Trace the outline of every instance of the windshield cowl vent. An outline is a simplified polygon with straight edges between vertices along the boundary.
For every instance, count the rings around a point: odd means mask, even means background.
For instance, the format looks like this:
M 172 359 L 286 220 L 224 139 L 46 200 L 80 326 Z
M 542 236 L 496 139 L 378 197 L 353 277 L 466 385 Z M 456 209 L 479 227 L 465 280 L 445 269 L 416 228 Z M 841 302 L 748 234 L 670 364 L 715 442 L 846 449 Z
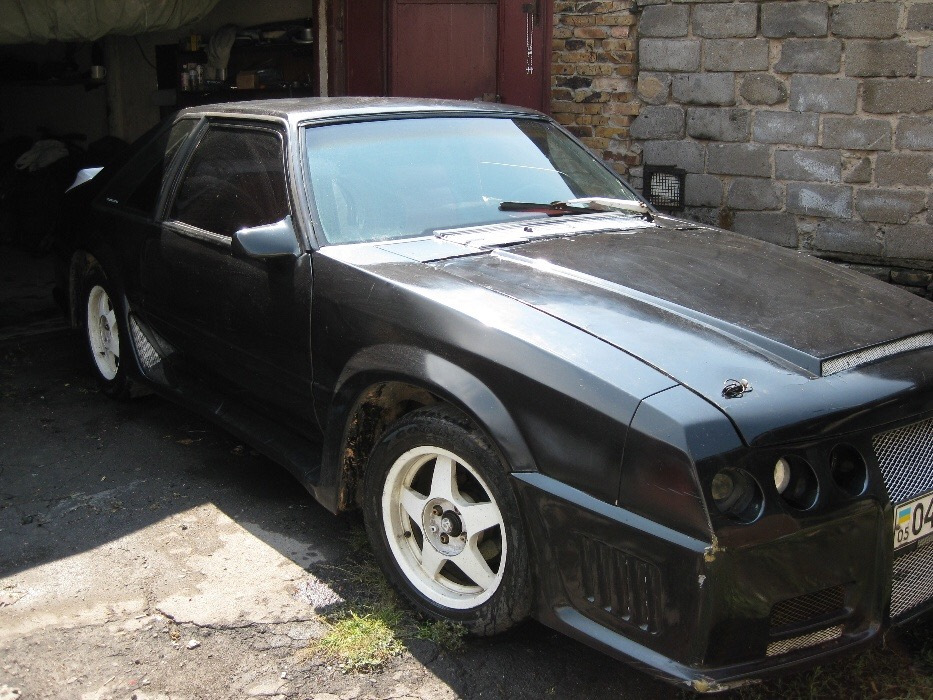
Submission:
M 443 239 L 472 247 L 487 248 L 511 245 L 540 239 L 578 234 L 604 232 L 632 233 L 640 229 L 655 228 L 654 224 L 634 215 L 615 213 L 599 213 L 597 214 L 578 214 L 570 218 L 534 219 L 435 231 L 435 235 Z

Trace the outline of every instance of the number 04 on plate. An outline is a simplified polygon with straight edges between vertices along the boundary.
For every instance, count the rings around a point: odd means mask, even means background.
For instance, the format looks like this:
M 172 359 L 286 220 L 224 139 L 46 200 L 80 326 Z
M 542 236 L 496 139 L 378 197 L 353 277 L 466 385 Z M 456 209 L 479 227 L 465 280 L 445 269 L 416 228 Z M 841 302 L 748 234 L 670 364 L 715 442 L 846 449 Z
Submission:
M 894 549 L 899 548 L 933 533 L 933 493 L 929 493 L 911 501 L 895 506 L 894 531 Z

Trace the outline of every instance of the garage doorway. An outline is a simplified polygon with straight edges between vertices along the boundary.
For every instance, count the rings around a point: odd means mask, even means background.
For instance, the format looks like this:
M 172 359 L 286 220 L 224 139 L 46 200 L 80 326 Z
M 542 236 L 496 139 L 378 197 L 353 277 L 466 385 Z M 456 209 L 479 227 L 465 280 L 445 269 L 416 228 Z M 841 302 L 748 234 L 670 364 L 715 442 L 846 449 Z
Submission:
M 551 25 L 551 0 L 335 0 L 331 6 L 331 94 L 403 96 L 498 101 L 546 111 L 549 103 L 548 93 Z

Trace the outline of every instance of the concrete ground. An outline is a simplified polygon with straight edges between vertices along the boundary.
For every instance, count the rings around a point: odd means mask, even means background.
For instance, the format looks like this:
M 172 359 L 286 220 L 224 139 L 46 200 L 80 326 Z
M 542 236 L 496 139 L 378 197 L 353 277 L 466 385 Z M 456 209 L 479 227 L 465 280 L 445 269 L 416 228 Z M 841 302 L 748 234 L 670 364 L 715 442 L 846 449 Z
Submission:
M 79 338 L 51 319 L 39 292 L 33 314 L 0 327 L 0 700 L 44 698 L 80 699 L 231 698 L 268 697 L 296 699 L 566 697 L 675 698 L 681 693 L 533 622 L 501 638 L 469 641 L 454 653 L 425 640 L 405 639 L 406 650 L 383 668 L 372 673 L 343 672 L 338 665 L 308 651 L 308 644 L 327 630 L 321 616 L 341 605 L 354 609 L 356 590 L 346 579 L 347 563 L 357 559 L 362 529 L 358 516 L 335 517 L 323 509 L 282 469 L 190 413 L 153 396 L 121 404 L 100 395 L 85 363 Z
M 5 243 L 0 243 L 0 341 L 44 333 L 65 327 L 65 320 L 60 310 L 53 301 L 51 291 L 54 281 L 53 263 L 50 256 L 37 257 Z

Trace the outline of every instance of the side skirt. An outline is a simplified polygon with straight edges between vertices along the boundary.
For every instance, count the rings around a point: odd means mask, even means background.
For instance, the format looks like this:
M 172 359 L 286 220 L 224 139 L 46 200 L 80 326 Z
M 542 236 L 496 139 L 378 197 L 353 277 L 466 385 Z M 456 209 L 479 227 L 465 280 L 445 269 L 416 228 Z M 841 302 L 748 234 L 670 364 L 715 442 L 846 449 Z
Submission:
M 273 461 L 286 468 L 315 497 L 321 471 L 322 446 L 292 431 L 240 401 L 235 396 L 224 393 L 183 369 L 173 358 L 178 354 L 176 350 L 135 315 L 131 313 L 128 320 L 138 373 L 154 392 L 167 399 L 180 404 L 216 424 Z

